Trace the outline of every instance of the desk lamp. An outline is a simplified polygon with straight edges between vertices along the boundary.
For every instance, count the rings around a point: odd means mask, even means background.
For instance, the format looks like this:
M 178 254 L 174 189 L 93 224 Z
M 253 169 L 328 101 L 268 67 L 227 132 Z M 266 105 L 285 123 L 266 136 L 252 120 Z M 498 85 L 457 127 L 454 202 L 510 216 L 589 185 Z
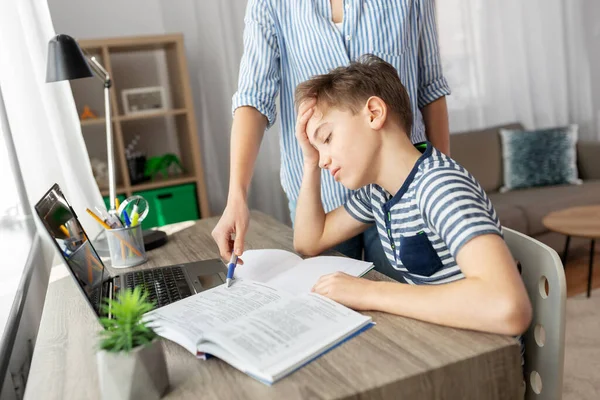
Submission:
M 94 56 L 85 55 L 75 39 L 68 35 L 58 34 L 49 41 L 47 66 L 46 83 L 92 77 L 95 76 L 102 80 L 104 85 L 106 131 L 110 206 L 109 213 L 117 215 L 115 202 L 116 196 L 116 189 L 114 163 L 113 138 L 112 129 L 110 95 L 110 90 L 112 83 L 110 76 L 106 70 L 97 60 Z M 144 231 L 144 242 L 147 250 L 163 245 L 167 240 L 167 236 L 163 231 Z
M 107 149 L 110 207 L 109 212 L 116 214 L 115 200 L 116 196 L 116 189 L 114 165 L 113 137 L 112 128 L 110 98 L 110 90 L 112 83 L 109 75 L 105 68 L 98 62 L 94 56 L 89 57 L 90 63 L 86 62 L 86 57 L 76 41 L 70 36 L 62 34 L 58 34 L 48 42 L 48 59 L 47 67 L 46 82 L 52 82 L 91 77 L 95 75 L 104 82 L 104 87 Z

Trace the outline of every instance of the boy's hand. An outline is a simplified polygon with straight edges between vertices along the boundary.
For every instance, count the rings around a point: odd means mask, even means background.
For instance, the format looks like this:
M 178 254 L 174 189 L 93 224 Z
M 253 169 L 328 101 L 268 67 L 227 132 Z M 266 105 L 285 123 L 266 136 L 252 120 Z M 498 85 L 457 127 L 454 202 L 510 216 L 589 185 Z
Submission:
M 351 276 L 342 272 L 335 272 L 335 273 L 323 276 L 319 279 L 312 289 L 313 292 L 327 297 L 337 302 L 355 310 L 368 310 L 373 309 L 369 302 L 374 292 L 373 287 L 375 282 L 369 280 Z
M 304 164 L 307 165 L 318 166 L 319 160 L 319 152 L 310 144 L 306 130 L 307 124 L 314 112 L 314 107 L 316 104 L 316 99 L 312 99 L 302 103 L 299 108 L 298 112 L 298 116 L 296 124 L 296 136 L 302 150 L 304 158 Z

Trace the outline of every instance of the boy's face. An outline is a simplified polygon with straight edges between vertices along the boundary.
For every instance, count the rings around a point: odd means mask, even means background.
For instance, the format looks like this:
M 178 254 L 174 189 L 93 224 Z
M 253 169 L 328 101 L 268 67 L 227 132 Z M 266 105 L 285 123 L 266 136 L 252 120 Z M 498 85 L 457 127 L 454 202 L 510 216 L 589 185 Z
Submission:
M 364 109 L 353 115 L 351 111 L 342 110 L 318 104 L 315 108 L 314 113 L 308 122 L 306 129 L 307 136 L 310 142 L 319 151 L 319 166 L 329 171 L 335 179 L 349 189 L 354 190 L 374 182 L 374 173 L 372 165 L 380 145 L 380 135 L 370 127 L 368 112 Z

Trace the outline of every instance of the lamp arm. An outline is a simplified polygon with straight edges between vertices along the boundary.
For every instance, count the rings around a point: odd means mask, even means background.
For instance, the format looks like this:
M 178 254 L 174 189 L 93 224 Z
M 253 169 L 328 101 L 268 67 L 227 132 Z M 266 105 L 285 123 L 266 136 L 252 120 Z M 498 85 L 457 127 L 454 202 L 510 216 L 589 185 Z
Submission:
M 108 72 L 97 60 L 95 56 L 88 56 L 90 61 L 90 66 L 93 70 L 95 72 L 96 76 L 103 80 L 105 87 L 111 88 L 112 84 L 109 73 Z
M 109 193 L 110 201 L 109 213 L 116 213 L 116 206 L 115 202 L 116 194 L 116 188 L 114 164 L 115 163 L 113 147 L 112 121 L 111 117 L 110 90 L 112 83 L 108 71 L 98 62 L 94 56 L 88 56 L 90 61 L 90 66 L 98 77 L 104 81 L 105 113 L 107 144 L 107 154 L 109 182 Z

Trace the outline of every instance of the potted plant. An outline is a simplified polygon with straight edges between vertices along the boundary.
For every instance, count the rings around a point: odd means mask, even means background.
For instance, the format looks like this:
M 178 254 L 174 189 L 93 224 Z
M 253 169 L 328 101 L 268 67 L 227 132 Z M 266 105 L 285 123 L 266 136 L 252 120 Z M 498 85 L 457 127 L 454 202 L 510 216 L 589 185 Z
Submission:
M 111 318 L 100 318 L 101 323 L 104 329 L 100 334 L 101 338 L 97 355 L 99 374 L 100 387 L 103 399 L 158 399 L 164 394 L 169 385 L 165 360 L 161 341 L 156 334 L 148 325 L 148 321 L 143 320 L 143 315 L 153 308 L 153 304 L 147 300 L 147 295 L 137 286 L 134 290 L 122 290 L 117 296 L 116 300 L 110 299 L 102 306 L 104 313 Z

